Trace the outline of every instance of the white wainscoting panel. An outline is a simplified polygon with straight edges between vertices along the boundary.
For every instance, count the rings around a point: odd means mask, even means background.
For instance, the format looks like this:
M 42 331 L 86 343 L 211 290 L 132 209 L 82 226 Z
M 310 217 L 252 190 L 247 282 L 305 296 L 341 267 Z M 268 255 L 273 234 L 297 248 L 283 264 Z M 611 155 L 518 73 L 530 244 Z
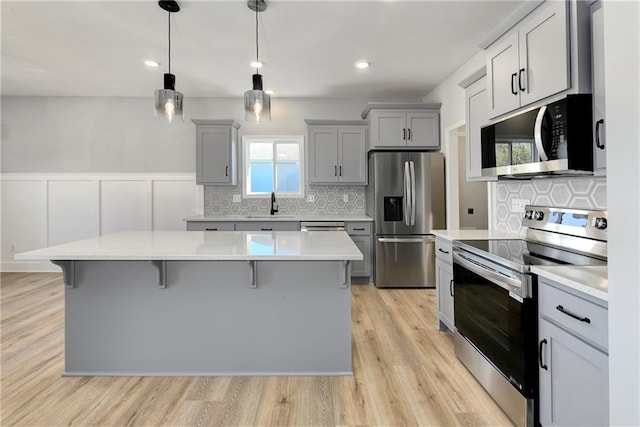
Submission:
M 152 194 L 153 230 L 186 230 L 186 224 L 183 220 L 183 218 L 196 215 L 203 212 L 203 196 L 202 187 L 195 185 L 195 180 L 191 181 L 183 181 L 153 180 L 153 184 Z M 197 189 L 194 193 L 194 188 Z
M 0 174 L 2 186 L 1 241 L 0 271 L 60 271 L 50 262 L 16 261 L 13 254 L 113 232 L 137 230 L 187 230 L 183 218 L 203 213 L 203 187 L 195 184 L 195 174 L 12 174 Z
M 50 180 L 48 184 L 48 245 L 56 245 L 99 235 L 99 180 L 68 180 Z
M 3 272 L 5 261 L 8 265 L 6 271 L 14 271 L 16 267 L 13 254 L 36 249 L 46 246 L 47 238 L 46 205 L 46 183 L 38 179 L 17 179 L 8 181 L 2 180 L 2 209 L 1 216 L 2 250 Z M 41 270 L 43 263 L 31 262 L 33 271 Z
M 150 212 L 149 183 L 145 180 L 105 180 L 100 182 L 100 234 L 107 234 L 122 231 L 151 230 L 151 224 L 149 220 L 150 216 Z

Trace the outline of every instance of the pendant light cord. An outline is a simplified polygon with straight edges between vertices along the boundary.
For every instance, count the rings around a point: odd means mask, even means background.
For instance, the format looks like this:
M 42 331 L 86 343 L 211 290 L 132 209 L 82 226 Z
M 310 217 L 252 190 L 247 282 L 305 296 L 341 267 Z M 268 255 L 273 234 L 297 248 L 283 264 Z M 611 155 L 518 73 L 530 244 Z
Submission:
M 169 75 L 171 72 L 171 26 L 170 22 L 171 14 L 172 13 L 168 12 L 168 69 Z
M 258 28 L 258 0 L 256 0 L 255 9 L 256 32 L 256 63 L 259 63 L 259 49 Z M 256 67 L 256 75 L 258 72 L 258 67 Z

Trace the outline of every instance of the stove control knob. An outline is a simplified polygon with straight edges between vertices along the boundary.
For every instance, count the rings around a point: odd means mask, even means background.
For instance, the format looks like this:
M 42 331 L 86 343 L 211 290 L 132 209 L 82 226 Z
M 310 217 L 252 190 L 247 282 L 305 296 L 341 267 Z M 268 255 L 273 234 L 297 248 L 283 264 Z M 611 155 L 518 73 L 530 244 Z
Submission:
M 537 212 L 533 212 L 533 219 L 539 221 L 544 219 L 544 213 L 541 211 L 535 211 Z
M 532 219 L 533 213 L 534 212 L 530 210 L 526 210 L 528 211 L 525 211 L 524 218 L 527 219 Z
M 603 217 L 596 217 L 594 223 L 595 228 L 601 230 L 605 230 L 607 227 L 607 219 Z

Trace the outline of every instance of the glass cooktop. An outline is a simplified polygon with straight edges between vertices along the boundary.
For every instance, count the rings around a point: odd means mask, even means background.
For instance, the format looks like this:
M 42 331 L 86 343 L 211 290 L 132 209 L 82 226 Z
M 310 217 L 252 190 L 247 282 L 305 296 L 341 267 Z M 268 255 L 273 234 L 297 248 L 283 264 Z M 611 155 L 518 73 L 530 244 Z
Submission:
M 456 246 L 478 255 L 489 259 L 495 262 L 510 265 L 520 270 L 529 270 L 525 268 L 534 265 L 559 265 L 563 264 L 580 265 L 606 265 L 606 261 L 600 259 L 569 251 L 559 248 L 525 240 L 500 240 L 463 240 L 455 242 Z

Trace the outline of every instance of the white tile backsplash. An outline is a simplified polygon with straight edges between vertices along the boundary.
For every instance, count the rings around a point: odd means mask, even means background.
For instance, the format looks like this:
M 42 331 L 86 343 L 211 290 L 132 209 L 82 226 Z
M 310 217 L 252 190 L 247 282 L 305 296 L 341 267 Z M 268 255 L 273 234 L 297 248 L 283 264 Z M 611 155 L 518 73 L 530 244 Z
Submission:
M 526 230 L 521 225 L 523 211 L 513 211 L 512 206 L 513 199 L 528 199 L 534 205 L 576 208 L 597 209 L 606 209 L 606 178 L 560 178 L 534 179 L 530 181 L 500 181 L 494 184 L 493 198 L 494 214 L 494 229 L 501 231 L 523 234 Z
M 358 215 L 365 215 L 365 192 L 366 186 L 346 185 L 305 185 L 304 198 L 276 198 L 280 214 L 303 215 L 333 215 L 337 214 Z M 204 186 L 204 215 L 252 215 L 269 213 L 270 205 L 270 200 L 266 198 L 254 199 L 243 199 L 238 203 L 233 202 L 233 196 L 242 196 L 242 186 L 233 187 L 225 186 Z M 308 202 L 308 195 L 313 195 L 316 202 Z M 348 201 L 344 202 L 344 195 L 348 195 Z

